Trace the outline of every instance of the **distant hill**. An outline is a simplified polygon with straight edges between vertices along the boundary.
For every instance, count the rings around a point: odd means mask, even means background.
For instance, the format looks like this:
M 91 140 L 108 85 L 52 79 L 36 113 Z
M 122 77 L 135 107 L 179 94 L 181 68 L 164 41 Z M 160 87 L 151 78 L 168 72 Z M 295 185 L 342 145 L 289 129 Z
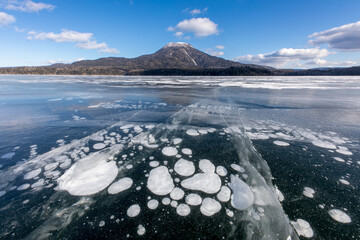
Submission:
M 64 75 L 205 75 L 214 76 L 269 75 L 360 75 L 360 67 L 331 69 L 313 69 L 303 70 L 277 69 L 266 66 L 248 64 L 244 64 L 209 55 L 193 47 L 187 43 L 179 42 L 177 43 L 169 43 L 155 53 L 134 58 L 112 57 L 96 59 L 97 60 L 85 60 L 79 61 L 69 64 L 57 63 L 49 66 L 39 67 L 26 67 L 0 68 L 0 74 L 15 74 Z

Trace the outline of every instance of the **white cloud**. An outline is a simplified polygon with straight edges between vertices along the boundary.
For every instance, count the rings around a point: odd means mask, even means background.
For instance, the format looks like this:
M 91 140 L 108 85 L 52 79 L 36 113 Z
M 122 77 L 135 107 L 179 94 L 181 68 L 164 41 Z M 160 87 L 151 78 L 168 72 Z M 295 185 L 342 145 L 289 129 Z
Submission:
M 116 54 L 121 53 L 115 48 L 104 48 L 99 50 L 101 51 L 99 52 L 107 53 L 111 53 Z
M 225 46 L 221 45 L 217 45 L 215 48 L 223 50 L 221 49 L 225 49 Z
M 16 21 L 15 17 L 4 12 L 0 12 L 0 27 L 3 26 L 13 23 Z
M 203 9 L 196 9 L 196 8 L 192 10 L 188 10 L 191 15 L 203 14 L 207 12 L 208 8 L 207 7 Z
M 105 42 L 101 43 L 97 43 L 96 41 L 89 41 L 87 42 L 83 42 L 79 43 L 76 45 L 78 48 L 90 50 L 88 49 L 102 49 L 107 48 L 107 44 Z
M 194 33 L 195 37 L 205 37 L 210 35 L 217 34 L 219 33 L 218 26 L 219 25 L 215 23 L 208 18 L 192 18 L 190 19 L 186 19 L 178 23 L 175 27 L 171 27 L 171 26 L 166 30 L 170 31 L 174 31 Z
M 357 64 L 357 63 L 353 61 L 337 62 L 333 62 L 322 59 L 316 59 L 306 62 L 306 65 L 313 65 L 327 67 L 338 67 L 353 66 Z
M 16 1 L 18 0 L 13 0 L 9 1 L 5 1 L 7 2 L 4 7 L 9 10 L 13 10 L 27 12 L 38 12 L 42 10 L 46 10 L 51 11 L 55 8 L 55 6 L 50 4 L 42 3 L 41 2 L 37 3 L 30 0 Z
M 20 28 L 19 29 L 16 25 L 14 28 L 14 30 L 17 32 L 24 32 L 25 30 L 26 29 Z
M 215 51 L 210 49 L 209 48 L 206 52 L 211 55 L 213 56 L 217 56 L 217 57 L 225 55 L 224 54 L 224 52 L 220 51 Z
M 182 36 L 183 34 L 183 32 L 179 31 L 180 32 L 176 32 L 174 35 L 178 37 Z
M 52 60 L 47 61 L 43 64 L 48 65 L 49 65 L 57 63 L 72 63 L 76 61 L 81 61 L 86 59 L 83 58 L 78 58 L 74 60 L 62 60 L 64 59 Z
M 77 47 L 82 49 L 93 50 L 97 49 L 99 52 L 110 53 L 119 53 L 118 49 L 113 48 L 109 48 L 105 42 L 99 43 L 93 39 L 93 33 L 83 33 L 75 31 L 63 29 L 61 33 L 45 32 L 40 32 L 40 33 L 33 31 L 29 31 L 27 39 L 30 40 L 49 40 L 60 43 L 61 42 L 75 42 Z
M 51 40 L 57 42 L 89 42 L 93 35 L 92 33 L 82 33 L 74 31 L 63 29 L 61 33 L 55 33 L 51 32 L 45 33 L 47 32 L 42 32 L 38 33 L 33 31 L 28 32 L 28 39 L 31 40 Z
M 324 31 L 320 32 L 316 32 L 310 35 L 309 38 L 314 38 L 311 40 L 308 42 L 313 45 L 328 44 L 330 48 L 344 50 L 360 50 L 360 21 L 348 24 L 337 27 Z
M 301 60 L 308 60 L 319 59 L 327 56 L 332 53 L 326 49 L 315 48 L 299 49 L 288 48 L 284 48 L 277 51 L 271 53 L 252 55 L 241 56 L 234 59 L 235 60 L 244 63 L 267 65 L 278 67 L 284 66 L 289 63 L 299 62 Z

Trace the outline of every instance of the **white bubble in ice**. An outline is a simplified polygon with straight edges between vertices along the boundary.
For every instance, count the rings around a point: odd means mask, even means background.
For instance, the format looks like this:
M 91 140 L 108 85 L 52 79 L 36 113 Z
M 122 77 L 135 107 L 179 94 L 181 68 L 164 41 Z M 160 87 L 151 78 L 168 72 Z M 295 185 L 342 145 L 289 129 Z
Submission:
M 37 177 L 41 172 L 42 171 L 41 168 L 40 168 L 33 170 L 25 174 L 24 177 L 25 180 L 31 179 Z
M 173 190 L 174 186 L 173 179 L 172 179 L 167 167 L 163 166 L 161 166 L 151 170 L 149 176 L 147 183 L 147 186 L 150 191 L 157 195 L 166 195 L 170 193 Z
M 133 180 L 131 178 L 125 177 L 111 184 L 109 188 L 108 189 L 108 193 L 111 194 L 115 194 L 119 193 L 128 189 L 132 186 L 133 182 Z
M 101 227 L 105 226 L 105 221 L 100 221 L 99 223 L 99 227 Z
M 159 204 L 158 200 L 154 199 L 152 199 L 148 201 L 147 205 L 149 209 L 153 210 L 157 208 Z
M 150 167 L 154 167 L 152 168 L 157 167 L 158 167 L 160 163 L 157 161 L 150 161 L 149 163 Z
M 165 205 L 169 205 L 171 201 L 170 198 L 166 197 L 162 199 L 162 204 Z
M 339 162 L 345 162 L 345 160 L 339 157 L 334 157 L 335 160 Z
M 107 146 L 103 143 L 97 143 L 93 145 L 93 149 L 98 150 L 105 148 Z
M 220 190 L 221 186 L 221 180 L 220 178 L 217 174 L 213 173 L 199 173 L 197 174 L 196 174 L 192 177 L 186 179 L 181 182 L 181 186 L 188 189 L 201 191 L 209 194 L 213 194 L 218 192 Z
M 188 148 L 184 148 L 181 150 L 183 154 L 188 155 L 192 155 L 192 150 Z
M 168 156 L 174 156 L 178 154 L 178 150 L 174 147 L 164 147 L 162 150 L 163 155 Z
M 231 164 L 231 168 L 232 168 L 236 171 L 241 172 L 239 173 L 244 173 L 245 171 L 245 169 L 239 165 L 237 164 Z
M 216 171 L 216 173 L 220 176 L 226 176 L 228 172 L 227 171 L 225 167 L 221 166 L 217 166 Z
M 184 194 L 185 194 L 183 190 L 177 187 L 175 187 L 170 194 L 170 197 L 175 200 L 179 200 L 183 198 Z
M 10 153 L 3 154 L 0 158 L 3 159 L 10 159 L 16 154 L 13 152 L 8 152 Z
M 329 215 L 335 220 L 341 223 L 351 223 L 351 218 L 346 213 L 341 210 L 337 209 L 332 209 L 328 211 Z
M 273 143 L 278 146 L 289 146 L 290 144 L 286 142 L 280 141 L 276 140 L 278 141 L 274 141 Z
M 215 171 L 215 167 L 210 160 L 206 159 L 201 159 L 199 162 L 199 168 L 205 173 L 214 173 Z
M 222 186 L 220 191 L 217 195 L 218 200 L 222 202 L 228 202 L 230 199 L 231 194 L 231 190 L 226 186 Z
M 29 188 L 30 186 L 30 184 L 26 184 L 28 183 L 24 184 L 23 184 L 18 187 L 17 186 L 17 190 L 25 190 Z
M 186 204 L 184 204 L 182 203 L 178 205 L 176 210 L 177 214 L 181 216 L 185 216 L 189 215 L 191 211 L 190 207 Z
M 346 185 L 350 185 L 350 184 L 347 180 L 343 179 L 338 180 L 343 184 Z
M 46 170 L 44 171 L 51 171 L 58 167 L 59 163 L 60 162 L 52 162 L 54 163 L 50 163 L 46 165 L 45 165 L 44 169 Z
M 176 145 L 180 144 L 182 141 L 182 139 L 180 138 L 177 138 L 173 139 L 173 144 Z
M 221 210 L 221 204 L 217 201 L 211 198 L 206 198 L 204 199 L 203 200 L 200 209 L 201 213 L 206 216 L 211 216 L 215 214 Z
M 193 162 L 183 159 L 179 159 L 175 164 L 174 169 L 176 173 L 182 176 L 191 176 L 195 171 L 195 167 Z
M 199 136 L 199 132 L 198 131 L 193 129 L 190 129 L 186 131 L 186 134 L 192 136 Z
M 137 232 L 138 235 L 140 236 L 144 235 L 146 231 L 145 227 L 142 227 L 144 226 L 140 224 L 138 227 Z
M 229 186 L 233 192 L 231 196 L 231 205 L 235 208 L 239 210 L 244 210 L 251 206 L 253 204 L 254 198 L 253 192 L 251 191 L 250 187 L 237 176 L 235 175 L 231 175 L 231 181 L 229 184 Z
M 202 203 L 202 199 L 200 195 L 192 193 L 188 195 L 187 195 L 185 199 L 185 201 L 188 205 L 197 206 L 201 204 Z
M 138 205 L 140 204 L 133 204 L 135 205 L 131 205 L 127 210 L 127 215 L 130 217 L 134 217 L 138 216 L 141 210 L 140 206 Z
M 306 221 L 302 219 L 297 219 L 297 222 L 291 221 L 291 223 L 294 227 L 299 236 L 302 236 L 306 238 L 312 238 L 314 234 L 312 229 L 309 223 Z

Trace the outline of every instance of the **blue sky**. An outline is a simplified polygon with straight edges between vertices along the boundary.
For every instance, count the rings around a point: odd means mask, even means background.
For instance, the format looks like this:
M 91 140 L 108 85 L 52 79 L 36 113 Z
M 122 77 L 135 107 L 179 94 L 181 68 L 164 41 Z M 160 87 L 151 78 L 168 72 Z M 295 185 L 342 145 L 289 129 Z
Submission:
M 123 57 L 133 57 L 154 52 L 169 42 L 184 41 L 205 52 L 228 59 L 246 63 L 252 63 L 283 68 L 293 68 L 330 67 L 360 65 L 360 0 L 294 0 L 288 1 L 278 0 L 274 1 L 264 0 L 207 0 L 195 1 L 183 0 L 179 1 L 141 0 L 96 1 L 90 0 L 0 0 L 0 67 L 13 66 L 29 66 L 46 65 L 56 62 L 71 62 L 81 59 L 93 59 L 110 56 Z

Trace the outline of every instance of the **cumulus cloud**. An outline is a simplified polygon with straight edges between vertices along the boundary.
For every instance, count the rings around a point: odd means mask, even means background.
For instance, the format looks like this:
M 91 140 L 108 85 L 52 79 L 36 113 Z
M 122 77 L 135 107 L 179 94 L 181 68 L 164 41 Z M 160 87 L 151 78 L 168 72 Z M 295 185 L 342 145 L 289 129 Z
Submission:
M 93 33 L 83 33 L 71 30 L 63 29 L 61 33 L 45 32 L 40 32 L 40 33 L 33 31 L 29 31 L 27 39 L 30 40 L 49 40 L 60 43 L 61 42 L 72 42 L 77 43 L 76 47 L 83 49 L 92 50 L 99 50 L 99 52 L 110 53 L 119 53 L 118 49 L 113 48 L 109 48 L 105 42 L 99 43 L 93 39 Z
M 245 63 L 257 64 L 274 66 L 279 67 L 283 66 L 290 62 L 297 62 L 301 60 L 308 60 L 319 59 L 327 56 L 332 53 L 326 49 L 315 48 L 299 49 L 288 48 L 284 48 L 277 51 L 271 53 L 252 55 L 247 55 L 238 57 L 233 60 Z
M 313 45 L 328 44 L 330 48 L 342 50 L 351 50 L 356 51 L 360 50 L 360 21 L 348 24 L 337 27 L 325 31 L 319 32 L 315 32 L 308 37 L 314 39 L 309 40 L 309 43 Z
M 338 67 L 353 66 L 357 64 L 357 63 L 353 61 L 337 62 L 328 61 L 323 59 L 316 59 L 309 61 L 304 64 L 308 65 L 312 65 L 328 67 Z
M 225 46 L 221 45 L 217 45 L 215 48 L 223 50 L 221 49 L 225 49 Z
M 7 3 L 5 3 L 4 8 L 9 10 L 13 10 L 27 12 L 38 12 L 42 10 L 46 10 L 51 11 L 56 7 L 54 5 L 43 3 L 41 2 L 37 3 L 30 0 L 16 1 L 18 0 L 10 0 L 8 1 L 3 1 Z
M 3 26 L 8 25 L 15 22 L 16 21 L 15 17 L 4 12 L 0 12 L 0 27 Z
M 218 56 L 223 56 L 224 54 L 224 52 L 222 51 L 218 51 L 221 50 L 225 49 L 225 46 L 221 45 L 218 45 L 213 48 L 210 48 L 206 49 L 206 53 L 208 53 L 210 55 L 220 57 Z
M 218 34 L 219 32 L 218 28 L 218 24 L 215 23 L 208 18 L 193 18 L 189 19 L 186 19 L 178 23 L 175 27 L 171 27 L 171 26 L 166 30 L 171 31 L 175 31 L 183 33 L 192 33 L 197 37 L 205 37 L 211 35 Z

